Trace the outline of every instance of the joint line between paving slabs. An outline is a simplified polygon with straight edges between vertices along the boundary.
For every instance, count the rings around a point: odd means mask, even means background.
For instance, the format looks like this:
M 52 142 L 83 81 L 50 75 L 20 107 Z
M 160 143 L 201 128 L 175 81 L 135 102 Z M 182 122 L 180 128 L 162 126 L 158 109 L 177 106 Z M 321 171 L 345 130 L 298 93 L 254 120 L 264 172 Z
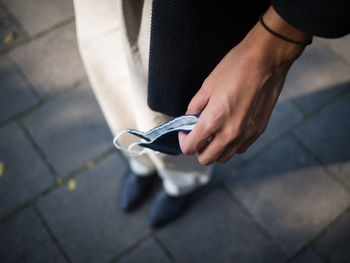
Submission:
M 288 257 L 285 251 L 281 245 L 276 241 L 257 219 L 241 201 L 236 197 L 234 193 L 233 193 L 223 184 L 222 183 L 221 187 L 224 191 L 231 199 L 251 221 L 254 225 L 263 235 L 266 238 L 281 252 L 285 259 L 289 258 Z
M 334 172 L 328 167 L 327 163 L 323 162 L 321 158 L 315 153 L 306 145 L 294 134 L 292 132 L 291 136 L 296 142 L 306 153 L 310 155 L 313 160 L 318 164 L 321 165 L 321 169 L 325 171 L 328 176 L 334 180 L 350 195 L 350 189 L 344 181 Z
M 161 248 L 165 253 L 171 262 L 175 263 L 176 262 L 176 258 L 175 257 L 170 251 L 162 242 L 158 237 L 156 234 L 156 230 L 152 235 L 155 241 Z
M 335 57 L 345 64 L 350 66 L 350 62 L 348 60 L 338 53 L 334 52 L 332 48 L 330 48 L 327 44 L 322 41 L 318 41 L 319 44 Z
M 22 80 L 26 83 L 29 90 L 36 99 L 38 99 L 39 103 L 42 102 L 42 99 L 39 94 L 35 89 L 31 82 L 30 81 L 27 77 L 22 70 L 12 58 L 11 56 L 7 56 L 7 58 L 10 64 L 14 67 L 15 71 L 19 74 Z
M 118 262 L 127 255 L 142 244 L 143 243 L 150 237 L 152 236 L 152 231 L 151 231 L 145 235 L 138 240 L 136 241 L 127 248 L 120 252 L 119 255 L 116 256 L 109 261 L 109 263 L 116 263 Z
M 311 249 L 314 253 L 320 257 L 325 263 L 333 263 L 328 257 L 315 246 L 312 246 Z
M 16 114 L 8 119 L 4 121 L 0 122 L 0 128 L 5 126 L 13 122 L 14 121 L 23 119 L 34 111 L 56 99 L 66 94 L 75 90 L 87 82 L 87 78 L 84 78 L 80 80 L 69 86 L 65 88 L 61 91 L 54 94 L 49 97 L 41 99 L 34 105 L 29 107 L 21 112 Z
M 114 153 L 115 149 L 114 147 L 111 147 L 97 157 L 92 160 L 89 161 L 79 168 L 71 172 L 67 177 L 68 178 L 63 179 L 63 184 L 67 182 L 71 179 L 76 178 L 80 175 L 85 171 L 89 169 L 90 169 L 88 165 L 89 162 L 93 162 L 95 167 L 98 163 L 99 163 L 104 159 L 110 155 Z
M 12 46 L 8 48 L 1 51 L 0 50 L 0 55 L 4 55 L 11 51 L 13 49 L 20 47 L 41 37 L 51 32 L 72 22 L 75 21 L 75 16 L 70 17 L 42 31 L 37 33 L 32 36 L 29 36 L 29 35 L 25 30 L 26 36 L 24 36 L 24 39 L 20 40 L 12 45 Z
M 33 205 L 34 210 L 38 217 L 39 217 L 42 224 L 48 233 L 50 237 L 59 250 L 61 254 L 66 260 L 68 263 L 72 263 L 72 262 L 66 253 L 56 237 L 55 236 L 49 225 L 47 223 L 44 218 L 41 214 L 39 210 L 36 206 L 37 205 Z
M 19 28 L 21 32 L 22 33 L 23 33 L 25 38 L 28 38 L 29 36 L 28 32 L 24 29 L 22 25 L 18 20 L 17 18 L 12 12 L 9 8 L 3 1 L 4 0 L 0 0 L 0 7 L 2 7 L 6 15 L 8 15 L 11 21 L 12 20 L 14 22 L 15 26 Z M 12 49 L 12 47 L 8 48 L 11 49 Z
M 52 186 L 42 191 L 35 196 L 31 199 L 27 201 L 23 204 L 16 208 L 12 211 L 0 219 L 0 224 L 1 224 L 10 219 L 18 213 L 19 213 L 26 208 L 29 207 L 37 201 L 40 197 L 44 196 L 52 191 L 58 187 L 56 186 L 58 185 L 54 184 Z
M 48 160 L 43 151 L 35 141 L 30 132 L 23 124 L 19 119 L 18 123 L 30 141 L 33 147 L 39 154 L 42 159 L 45 163 L 49 169 L 51 173 L 54 177 L 54 179 L 58 177 L 58 173 L 56 172 L 54 168 Z
M 260 156 L 264 152 L 272 147 L 285 137 L 290 136 L 298 141 L 301 147 L 309 153 L 311 153 L 314 158 L 318 163 L 323 164 L 323 168 L 329 173 L 331 177 L 341 183 L 346 189 L 350 195 L 350 188 L 332 171 L 322 162 L 320 158 L 316 155 L 309 149 L 294 135 L 293 130 L 297 129 L 306 123 L 310 119 L 317 115 L 322 109 L 326 107 L 330 104 L 335 103 L 339 99 L 350 93 L 350 89 L 346 89 L 345 91 L 341 92 L 336 96 L 317 109 L 313 112 L 309 114 L 305 113 L 302 119 L 297 122 L 293 125 L 286 131 L 278 136 L 274 139 L 265 145 L 258 151 L 249 158 L 245 160 L 243 160 L 241 165 L 244 166 L 250 163 Z M 291 100 L 294 106 L 296 106 L 299 110 L 298 104 Z
M 0 219 L 0 224 L 8 220 L 21 211 L 35 203 L 37 200 L 45 196 L 53 191 L 57 188 L 62 186 L 66 184 L 70 179 L 75 178 L 81 174 L 81 173 L 87 169 L 87 165 L 85 164 L 74 172 L 70 173 L 65 180 L 64 178 L 61 184 L 56 184 L 58 183 L 54 182 L 53 185 L 42 191 L 29 200 Z M 92 161 L 96 164 L 108 156 L 113 153 L 114 148 L 110 148 Z
M 350 213 L 350 207 L 348 207 L 341 213 L 331 222 L 323 229 L 313 238 L 299 250 L 296 254 L 296 256 L 300 254 L 304 251 L 308 249 L 308 248 L 312 248 L 316 249 L 316 243 L 332 228 L 344 217 L 348 214 L 346 213 Z M 327 257 L 323 254 L 322 253 L 323 257 Z M 321 252 L 319 251 L 318 251 L 319 253 Z

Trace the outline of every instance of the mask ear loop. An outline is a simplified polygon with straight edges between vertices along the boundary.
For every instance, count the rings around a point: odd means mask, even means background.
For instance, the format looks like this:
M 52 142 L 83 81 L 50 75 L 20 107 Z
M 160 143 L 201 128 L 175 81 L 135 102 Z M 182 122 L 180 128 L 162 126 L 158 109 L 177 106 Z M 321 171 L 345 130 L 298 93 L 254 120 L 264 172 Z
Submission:
M 128 152 L 127 146 L 126 148 L 119 140 L 119 137 L 125 133 L 129 132 L 127 131 L 129 130 L 123 130 L 121 131 L 117 134 L 113 140 L 113 144 L 114 144 L 116 148 L 122 151 Z
M 120 141 L 119 139 L 124 133 L 128 133 L 130 131 L 126 130 L 122 130 L 117 134 L 113 140 L 113 144 L 114 144 L 116 148 L 120 150 L 128 153 L 131 157 L 135 157 L 140 156 L 145 154 L 149 154 L 153 153 L 156 154 L 160 153 L 158 151 L 154 151 L 150 149 L 146 148 L 140 151 L 133 150 L 132 148 L 139 144 L 139 142 L 137 142 L 130 144 L 128 148 L 123 145 Z
M 134 157 L 141 156 L 147 154 L 157 154 L 161 153 L 159 151 L 155 151 L 148 148 L 144 148 L 143 150 L 139 151 L 133 150 L 132 148 L 140 144 L 138 143 L 140 142 L 136 142 L 131 144 L 130 144 L 128 148 L 128 149 L 130 156 Z

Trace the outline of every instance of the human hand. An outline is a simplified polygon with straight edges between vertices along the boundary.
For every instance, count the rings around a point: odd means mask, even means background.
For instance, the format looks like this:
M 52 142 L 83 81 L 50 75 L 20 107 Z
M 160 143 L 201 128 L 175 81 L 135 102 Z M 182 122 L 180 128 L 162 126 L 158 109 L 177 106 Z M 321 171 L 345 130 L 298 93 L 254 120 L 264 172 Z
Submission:
M 179 132 L 179 142 L 182 152 L 187 155 L 196 154 L 200 163 L 204 165 L 209 165 L 216 161 L 220 163 L 225 163 L 236 153 L 241 154 L 265 131 L 271 114 L 281 91 L 288 71 L 295 59 L 299 57 L 304 49 L 304 47 L 278 38 L 274 36 L 257 23 L 244 39 L 225 56 L 206 79 L 200 89 L 189 104 L 186 114 L 201 114 L 195 127 L 190 133 Z M 311 37 L 288 24 L 271 7 L 264 16 L 264 20 L 272 29 L 298 40 L 304 40 Z

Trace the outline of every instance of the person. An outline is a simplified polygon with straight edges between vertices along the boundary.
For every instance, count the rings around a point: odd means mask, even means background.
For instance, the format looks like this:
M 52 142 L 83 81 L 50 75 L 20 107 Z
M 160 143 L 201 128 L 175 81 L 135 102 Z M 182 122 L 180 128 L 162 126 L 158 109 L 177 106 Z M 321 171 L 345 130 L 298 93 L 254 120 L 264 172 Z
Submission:
M 77 37 L 81 56 L 94 92 L 111 130 L 114 135 L 123 129 L 134 128 L 145 131 L 183 114 L 200 114 L 197 124 L 190 133 L 179 132 L 178 139 L 183 155 L 153 154 L 135 157 L 123 153 L 128 160 L 129 168 L 122 181 L 120 202 L 122 211 L 128 211 L 137 207 L 150 194 L 156 173 L 162 180 L 162 185 L 151 205 L 149 223 L 151 227 L 159 226 L 174 219 L 185 210 L 193 194 L 209 182 L 213 163 L 225 163 L 235 154 L 242 154 L 264 132 L 289 70 L 295 60 L 300 56 L 307 45 L 311 43 L 313 35 L 324 37 L 339 37 L 349 33 L 350 26 L 347 17 L 350 5 L 344 0 L 323 0 L 313 4 L 311 0 L 294 1 L 282 0 L 244 2 L 223 0 L 214 3 L 210 1 L 178 0 L 163 1 L 159 0 L 74 0 L 76 19 Z M 129 145 L 133 138 L 123 137 L 123 144 Z

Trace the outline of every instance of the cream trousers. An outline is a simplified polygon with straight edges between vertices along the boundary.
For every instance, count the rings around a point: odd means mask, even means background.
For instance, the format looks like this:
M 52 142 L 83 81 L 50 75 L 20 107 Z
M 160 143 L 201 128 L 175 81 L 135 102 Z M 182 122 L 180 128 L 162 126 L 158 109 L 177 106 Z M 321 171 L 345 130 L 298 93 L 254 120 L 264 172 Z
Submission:
M 150 34 L 152 0 L 126 0 L 74 0 L 74 4 L 78 44 L 81 55 L 90 83 L 107 122 L 114 135 L 124 129 L 131 128 L 146 131 L 167 121 L 171 117 L 150 110 L 147 104 L 147 80 Z M 131 157 L 124 153 L 128 159 L 131 169 L 140 176 L 147 175 L 156 170 L 163 181 L 163 186 L 169 195 L 177 196 L 188 193 L 208 182 L 210 178 L 211 169 L 200 165 L 195 157 L 182 156 L 174 156 L 163 154 L 151 154 L 147 156 Z M 132 142 L 131 138 L 123 137 L 122 143 L 127 145 Z

